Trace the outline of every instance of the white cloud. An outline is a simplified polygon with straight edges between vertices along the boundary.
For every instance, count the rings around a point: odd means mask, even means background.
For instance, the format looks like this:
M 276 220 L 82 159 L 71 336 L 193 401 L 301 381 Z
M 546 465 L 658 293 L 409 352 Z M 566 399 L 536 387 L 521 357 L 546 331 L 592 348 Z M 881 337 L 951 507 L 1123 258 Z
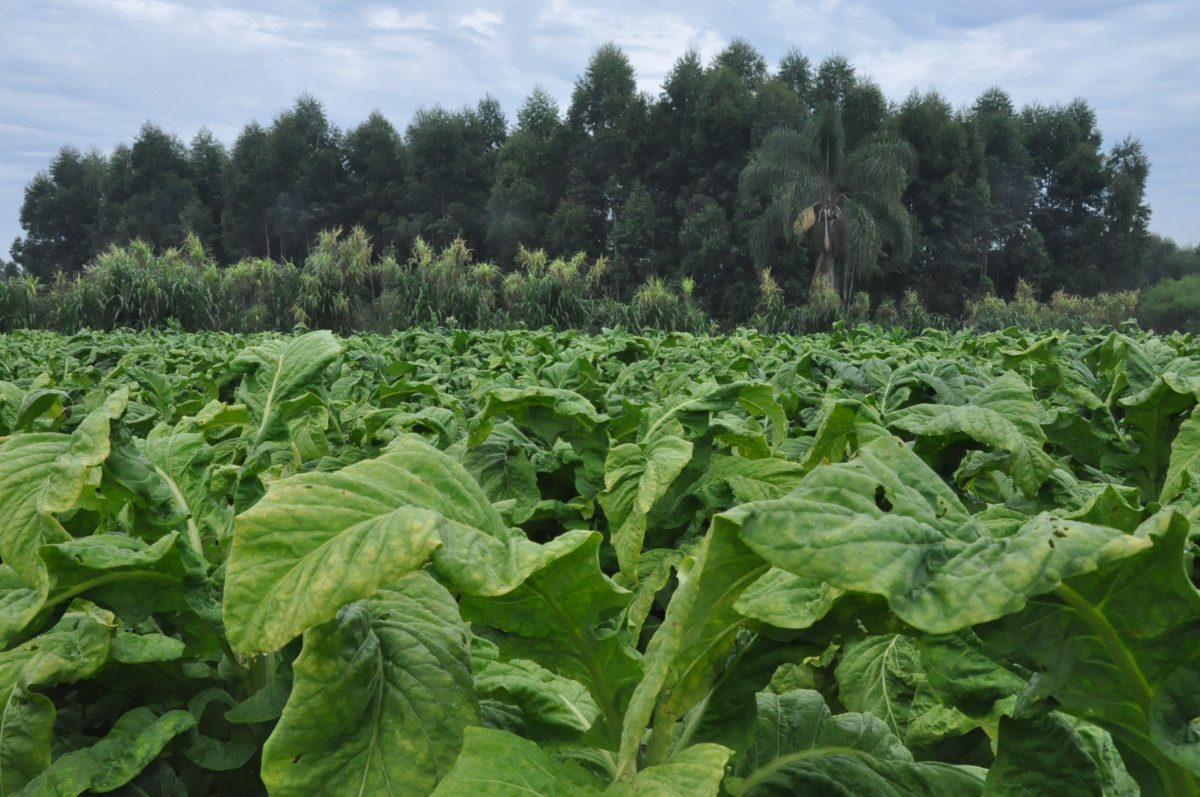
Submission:
M 1037 0 L 950 7 L 942 0 L 913 0 L 902 7 L 879 0 L 771 0 L 755 5 L 669 0 L 644 5 L 625 0 L 601 4 L 577 0 L 445 0 L 438 6 L 393 0 L 44 0 L 26 3 L 0 1 L 6 10 L 0 30 L 0 252 L 16 233 L 22 186 L 49 160 L 29 153 L 54 152 L 63 144 L 108 149 L 135 136 L 141 123 L 150 118 L 185 138 L 205 124 L 230 144 L 246 121 L 266 121 L 306 90 L 325 102 L 331 119 L 344 128 L 358 124 L 377 106 L 402 130 L 418 106 L 462 107 L 492 92 L 511 117 L 536 83 L 542 85 L 564 104 L 595 47 L 612 40 L 625 51 L 636 70 L 639 89 L 655 95 L 677 58 L 690 46 L 708 60 L 740 34 L 773 62 L 794 45 L 816 62 L 832 52 L 842 53 L 897 101 L 913 89 L 936 88 L 956 106 L 967 105 L 991 84 L 1005 88 L 1017 104 L 1087 99 L 1095 109 L 1108 145 L 1130 134 L 1142 139 L 1152 163 L 1148 194 L 1155 211 L 1151 229 L 1196 241 L 1195 208 L 1200 205 L 1200 173 L 1193 132 L 1200 123 L 1200 5 L 1193 0 L 1065 0 L 1048 5 Z
M 170 20 L 179 9 L 176 5 L 165 0 L 101 0 L 97 5 L 101 7 L 105 7 L 123 16 L 140 21 L 165 22 Z
M 504 16 L 499 13 L 482 9 L 477 9 L 472 12 L 461 17 L 458 22 L 459 27 L 466 28 L 484 37 L 493 37 L 499 34 L 497 29 L 504 23 Z
M 426 13 L 408 14 L 395 8 L 383 7 L 376 7 L 367 11 L 366 20 L 369 27 L 389 31 L 417 31 L 432 30 L 436 28 L 430 15 Z
M 675 61 L 689 48 L 695 49 L 707 60 L 727 45 L 727 39 L 715 31 L 715 26 L 701 25 L 681 13 L 661 11 L 648 11 L 621 13 L 589 4 L 576 4 L 567 0 L 552 0 L 538 16 L 536 40 L 544 52 L 563 52 L 564 42 L 571 43 L 564 53 L 577 65 L 575 71 L 582 71 L 581 55 L 606 42 L 614 42 L 626 52 L 637 74 L 639 90 L 656 94 Z

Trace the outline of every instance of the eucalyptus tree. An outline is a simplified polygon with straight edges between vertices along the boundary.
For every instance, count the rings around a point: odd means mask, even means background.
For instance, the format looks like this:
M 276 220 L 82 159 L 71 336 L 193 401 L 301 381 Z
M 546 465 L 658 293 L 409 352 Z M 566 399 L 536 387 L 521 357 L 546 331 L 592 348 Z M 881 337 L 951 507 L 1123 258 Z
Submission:
M 517 112 L 517 128 L 507 139 L 497 155 L 494 180 L 488 202 L 488 218 L 487 239 L 493 255 L 503 260 L 512 259 L 521 243 L 532 245 L 544 239 L 547 226 L 558 202 L 564 194 L 567 174 L 565 130 L 557 101 L 542 88 L 535 88 Z
M 985 173 L 988 185 L 988 201 L 980 262 L 981 284 L 1012 289 L 1018 279 L 1044 273 L 1050 265 L 1041 235 L 1029 222 L 1035 187 L 1030 156 L 1025 143 L 1020 119 L 1008 94 L 998 87 L 991 87 L 982 93 L 968 111 L 966 119 L 983 147 Z
M 570 140 L 569 159 L 572 169 L 564 202 L 577 204 L 584 209 L 587 219 L 588 252 L 611 252 L 615 240 L 613 234 L 618 214 L 637 171 L 632 167 L 642 143 L 633 135 L 648 112 L 647 101 L 638 93 L 634 68 L 626 55 L 616 44 L 608 43 L 598 48 L 592 56 L 583 75 L 576 81 L 567 113 L 568 136 Z
M 402 251 L 409 246 L 413 236 L 404 216 L 407 202 L 405 181 L 409 170 L 406 150 L 403 139 L 392 123 L 376 110 L 369 115 L 368 119 L 347 134 L 344 141 L 348 184 L 346 218 L 363 227 L 380 251 L 391 247 Z
M 344 222 L 343 212 L 346 190 L 346 177 L 341 134 L 329 119 L 322 104 L 311 95 L 301 95 L 293 107 L 276 117 L 270 130 L 270 181 L 275 192 L 272 211 L 277 223 L 279 254 L 282 259 L 301 258 L 306 255 L 321 231 L 333 228 Z
M 887 245 L 898 259 L 907 261 L 912 249 L 912 221 L 901 199 L 914 165 L 914 153 L 907 143 L 887 132 L 881 132 L 847 151 L 841 107 L 827 101 L 801 130 L 781 129 L 768 135 L 741 175 L 741 191 L 748 196 L 767 196 L 766 210 L 754 223 L 750 237 L 752 251 L 760 268 L 774 241 L 781 237 L 794 241 L 807 236 L 810 250 L 816 253 L 811 290 L 835 289 L 848 301 L 858 280 L 873 277 Z
M 125 244 L 139 238 L 156 249 L 180 244 L 189 230 L 189 213 L 194 215 L 199 199 L 193 179 L 188 149 L 176 136 L 151 123 L 146 123 L 130 148 L 120 147 L 111 160 L 104 200 L 104 235 L 107 243 Z
M 406 129 L 405 138 L 409 164 L 407 197 L 413 208 L 412 217 L 422 238 L 445 245 L 462 236 L 477 249 L 485 242 L 487 229 L 487 205 L 495 177 L 497 157 L 507 137 L 507 124 L 497 99 L 487 96 L 475 106 L 451 112 L 439 106 L 418 111 Z
M 203 127 L 192 139 L 188 152 L 189 167 L 196 195 L 191 205 L 185 209 L 186 226 L 201 239 L 217 260 L 223 263 L 226 259 L 220 239 L 222 209 L 224 204 L 223 181 L 229 158 L 227 150 L 209 129 Z
M 96 149 L 84 154 L 72 146 L 64 146 L 52 160 L 47 171 L 39 172 L 25 189 L 19 218 L 26 235 L 12 243 L 11 255 L 26 273 L 45 278 L 57 270 L 77 271 L 104 247 L 99 227 L 108 159 Z
M 981 282 L 978 264 L 987 239 L 989 190 L 985 173 L 983 144 L 977 132 L 936 92 L 910 94 L 891 121 L 896 133 L 909 143 L 918 157 L 903 200 L 914 220 L 914 262 L 887 282 L 897 294 L 908 288 L 917 289 L 932 310 L 959 315 L 968 296 L 977 290 Z

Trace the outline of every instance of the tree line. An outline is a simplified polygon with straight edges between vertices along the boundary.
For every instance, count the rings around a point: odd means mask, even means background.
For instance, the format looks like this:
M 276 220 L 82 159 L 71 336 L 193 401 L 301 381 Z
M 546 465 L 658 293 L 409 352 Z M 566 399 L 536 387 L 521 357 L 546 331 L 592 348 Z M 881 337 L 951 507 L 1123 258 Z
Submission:
M 1009 296 L 1022 281 L 1041 295 L 1135 289 L 1200 272 L 1200 254 L 1150 234 L 1144 191 L 1150 164 L 1139 142 L 1129 137 L 1105 148 L 1093 109 L 1084 101 L 1017 108 L 1002 88 L 990 88 L 968 107 L 956 109 L 937 92 L 913 93 L 896 104 L 845 58 L 833 55 L 816 64 L 793 49 L 773 69 L 749 43 L 737 39 L 707 63 L 693 50 L 679 57 L 656 97 L 638 91 L 632 63 L 617 45 L 604 45 L 593 53 L 564 111 L 545 90 L 534 88 L 510 124 L 497 100 L 487 96 L 474 107 L 420 109 L 402 131 L 377 111 L 349 131 L 336 128 L 317 99 L 304 95 L 267 125 L 250 122 L 229 148 L 205 129 L 187 143 L 151 122 L 110 154 L 64 147 L 26 189 L 19 219 L 25 232 L 10 249 L 16 267 L 37 277 L 76 272 L 110 247 L 139 240 L 161 250 L 194 235 L 213 259 L 228 265 L 250 257 L 301 262 L 324 230 L 362 226 L 377 251 L 407 252 L 416 238 L 440 247 L 462 238 L 480 262 L 513 263 L 520 247 L 607 258 L 607 290 L 627 298 L 649 278 L 689 279 L 717 317 L 744 317 L 758 300 L 760 276 L 769 267 L 788 298 L 802 300 L 818 278 L 849 299 L 866 290 L 877 300 L 915 290 L 934 313 L 960 314 L 970 299 L 994 292 Z

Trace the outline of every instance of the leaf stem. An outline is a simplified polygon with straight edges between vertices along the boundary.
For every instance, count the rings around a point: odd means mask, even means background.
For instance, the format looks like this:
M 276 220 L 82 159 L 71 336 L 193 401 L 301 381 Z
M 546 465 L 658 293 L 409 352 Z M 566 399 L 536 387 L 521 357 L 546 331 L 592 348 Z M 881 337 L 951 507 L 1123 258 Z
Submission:
M 1117 668 L 1136 700 L 1143 714 L 1148 718 L 1154 693 L 1128 648 L 1124 644 L 1116 630 L 1105 616 L 1075 590 L 1065 584 L 1060 584 L 1055 590 L 1055 594 L 1077 613 L 1081 619 L 1097 637 Z
M 70 600 L 94 588 L 123 581 L 142 579 L 177 584 L 181 583 L 180 579 L 166 574 L 144 570 L 131 570 L 108 573 L 85 581 L 46 601 L 42 608 L 50 608 Z
M 778 772 L 800 761 L 825 755 L 848 755 L 862 757 L 870 759 L 870 755 L 863 751 L 854 748 L 841 746 L 831 746 L 803 750 L 777 757 L 764 766 L 756 770 L 742 782 L 737 792 L 739 796 L 748 795 L 759 785 Z
M 204 555 L 202 541 L 194 515 L 186 499 L 175 480 L 165 471 L 155 463 L 154 469 L 167 485 L 178 509 L 186 513 L 187 517 L 187 537 L 195 553 L 203 565 L 207 567 L 208 563 Z
M 608 681 L 604 670 L 593 654 L 591 647 L 580 632 L 573 619 L 552 596 L 540 587 L 535 578 L 531 578 L 527 583 L 531 590 L 540 596 L 552 608 L 566 630 L 574 647 L 578 650 L 594 685 L 594 694 L 604 715 L 606 725 L 611 741 L 616 744 L 620 743 L 622 732 L 621 718 L 617 710 L 617 705 L 614 692 Z
M 647 742 L 644 760 L 644 766 L 649 767 L 661 763 L 667 759 L 671 749 L 674 728 L 676 723 L 675 718 L 671 716 L 660 708 L 656 713 L 651 733 Z

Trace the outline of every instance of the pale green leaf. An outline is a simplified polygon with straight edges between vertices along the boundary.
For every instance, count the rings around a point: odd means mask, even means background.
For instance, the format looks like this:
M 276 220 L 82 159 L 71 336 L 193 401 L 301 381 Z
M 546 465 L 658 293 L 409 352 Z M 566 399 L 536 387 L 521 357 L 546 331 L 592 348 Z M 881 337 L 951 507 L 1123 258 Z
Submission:
M 479 721 L 471 674 L 468 631 L 449 592 L 424 573 L 414 573 L 377 592 L 371 599 L 344 607 L 331 622 L 306 632 L 303 652 L 294 664 L 294 684 L 288 703 L 263 752 L 262 777 L 272 795 L 351 795 L 374 794 L 425 796 L 449 772 L 461 745 L 464 728 Z
M 901 441 L 881 438 L 863 447 L 852 462 L 815 468 L 785 499 L 741 505 L 722 516 L 741 527 L 742 538 L 769 563 L 800 576 L 823 581 L 841 589 L 882 594 L 899 617 L 919 629 L 934 633 L 949 632 L 1016 612 L 1033 596 L 1050 591 L 1065 578 L 1092 571 L 1104 563 L 1128 557 L 1150 546 L 1148 541 L 1113 529 L 1040 515 L 1007 535 L 996 536 L 967 513 L 952 490 Z

